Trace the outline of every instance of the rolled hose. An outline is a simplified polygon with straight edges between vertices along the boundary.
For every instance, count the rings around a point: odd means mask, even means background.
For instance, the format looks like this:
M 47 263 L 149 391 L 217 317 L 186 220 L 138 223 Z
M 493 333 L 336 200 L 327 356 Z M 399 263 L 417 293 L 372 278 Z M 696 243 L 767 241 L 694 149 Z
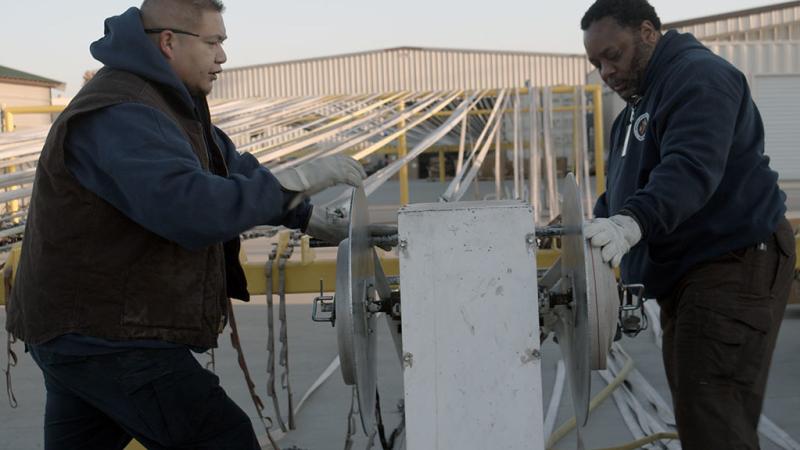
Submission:
M 591 400 L 588 411 L 592 411 L 604 401 L 624 382 L 628 375 L 633 370 L 634 364 L 633 359 L 629 358 L 620 372 L 609 385 L 608 385 Z M 605 448 L 598 450 L 634 450 L 640 448 L 644 445 L 661 440 L 667 440 L 678 439 L 678 433 L 662 432 L 653 434 L 620 446 Z M 550 437 L 547 442 L 545 448 L 549 450 L 554 450 L 553 446 L 576 427 L 576 418 L 572 417 L 558 428 Z

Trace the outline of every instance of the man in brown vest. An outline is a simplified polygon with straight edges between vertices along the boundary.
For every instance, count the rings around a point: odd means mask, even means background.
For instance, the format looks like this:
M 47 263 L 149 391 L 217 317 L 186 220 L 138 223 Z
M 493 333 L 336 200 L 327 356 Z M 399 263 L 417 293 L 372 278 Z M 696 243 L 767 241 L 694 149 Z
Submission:
M 226 59 L 222 44 L 226 37 L 220 0 L 145 0 L 142 6 L 105 20 L 105 36 L 91 45 L 91 53 L 105 66 L 87 83 L 51 128 L 37 168 L 20 264 L 7 309 L 7 330 L 24 342 L 43 373 L 47 390 L 45 449 L 122 448 L 134 437 L 149 448 L 259 448 L 250 419 L 221 389 L 218 378 L 200 366 L 190 352 L 214 348 L 226 322 L 228 297 L 249 300 L 244 275 L 238 259 L 240 233 L 258 224 L 284 225 L 330 239 L 340 227 L 326 226 L 326 220 L 313 220 L 309 196 L 335 184 L 360 185 L 365 172 L 355 160 L 342 156 L 320 159 L 274 175 L 249 154 L 239 154 L 230 139 L 211 123 L 206 98 Z

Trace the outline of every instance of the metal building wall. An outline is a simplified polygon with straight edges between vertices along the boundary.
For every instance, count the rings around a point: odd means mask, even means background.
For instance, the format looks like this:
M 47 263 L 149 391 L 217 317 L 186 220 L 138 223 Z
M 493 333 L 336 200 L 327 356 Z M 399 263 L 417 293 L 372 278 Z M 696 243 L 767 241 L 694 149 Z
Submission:
M 798 104 L 800 89 L 800 41 L 768 41 L 766 42 L 719 42 L 707 43 L 710 49 L 733 64 L 747 76 L 753 98 L 761 113 L 765 131 L 765 152 L 771 158 L 770 165 L 772 169 L 778 171 L 781 181 L 800 180 L 800 155 L 797 151 L 797 142 L 800 142 L 800 131 L 797 126 L 797 118 L 800 111 Z
M 765 74 L 795 74 L 800 73 L 800 40 L 794 41 L 733 42 L 715 42 L 705 43 L 712 51 L 730 62 L 740 70 L 748 77 L 748 81 L 752 84 L 754 76 Z
M 719 41 L 795 40 L 800 39 L 800 1 L 795 1 L 755 9 L 716 16 L 664 24 L 665 29 L 678 29 L 679 31 L 692 33 L 696 37 L 704 42 Z
M 772 40 L 793 40 L 800 39 L 800 23 L 791 23 L 793 24 L 768 25 L 762 28 L 748 29 L 745 31 L 735 31 L 716 33 L 712 24 L 690 27 L 679 30 L 683 32 L 689 32 L 698 37 L 705 42 L 720 41 L 749 41 Z M 734 25 L 731 29 L 737 29 Z
M 590 65 L 584 55 L 572 55 L 407 48 L 385 50 L 231 69 L 222 73 L 212 93 L 212 98 L 283 97 L 402 91 L 499 88 L 523 86 L 528 79 L 538 86 L 584 84 Z
M 800 131 L 797 126 L 797 119 L 800 114 L 800 73 L 796 74 L 756 75 L 752 87 L 755 100 L 758 106 L 764 123 L 765 137 L 765 153 L 771 158 L 770 165 L 772 169 L 777 171 L 782 181 L 795 180 L 800 180 L 800 152 L 798 152 L 798 143 L 800 139 Z
M 13 106 L 43 106 L 51 104 L 51 87 L 29 85 L 13 83 L 0 82 L 0 105 Z M 51 114 L 27 114 L 23 115 L 15 115 L 14 123 L 17 130 L 21 130 L 48 125 L 52 123 Z
M 768 75 L 785 75 L 800 74 L 800 41 L 767 41 L 765 42 L 704 42 L 712 51 L 722 57 L 742 71 L 748 79 L 755 102 L 759 107 L 770 108 L 774 105 L 764 104 L 772 99 L 759 98 L 761 93 L 755 86 L 758 77 Z M 595 69 L 587 77 L 588 83 L 595 83 L 603 85 L 604 136 L 608 139 L 612 123 L 619 113 L 625 106 L 625 102 L 604 84 Z M 790 90 L 800 92 L 800 84 L 796 84 L 800 77 L 791 78 L 795 84 L 789 83 Z M 800 143 L 800 136 L 794 126 L 796 137 Z M 790 175 L 800 180 L 800 176 Z M 782 173 L 783 178 L 788 177 Z M 787 95 L 792 93 L 787 91 Z

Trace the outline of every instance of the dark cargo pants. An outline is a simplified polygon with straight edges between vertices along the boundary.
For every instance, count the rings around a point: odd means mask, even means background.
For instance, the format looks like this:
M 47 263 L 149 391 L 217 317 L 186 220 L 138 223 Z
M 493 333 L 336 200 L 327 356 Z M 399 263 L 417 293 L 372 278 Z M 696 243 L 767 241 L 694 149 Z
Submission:
M 169 349 L 138 349 L 102 355 L 86 356 L 61 355 L 33 345 L 31 355 L 43 371 L 47 394 L 44 429 L 46 450 L 96 449 L 101 450 L 123 449 L 133 437 L 150 450 L 163 449 L 260 449 L 249 417 L 230 399 L 219 385 L 219 379 L 200 365 L 187 348 Z
M 774 233 L 766 242 L 732 252 L 696 266 L 679 282 L 674 291 L 658 301 L 661 308 L 661 323 L 663 330 L 663 359 L 672 396 L 681 444 L 684 450 L 759 449 L 757 427 L 762 408 L 768 373 L 775 344 L 792 284 L 796 257 L 794 236 L 789 221 L 782 220 Z

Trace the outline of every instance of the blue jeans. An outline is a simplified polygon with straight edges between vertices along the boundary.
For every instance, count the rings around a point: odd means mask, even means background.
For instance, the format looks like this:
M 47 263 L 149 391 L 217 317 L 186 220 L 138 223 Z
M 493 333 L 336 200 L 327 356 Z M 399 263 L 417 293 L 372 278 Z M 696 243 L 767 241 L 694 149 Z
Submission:
M 219 385 L 218 377 L 201 366 L 187 348 L 169 349 L 137 349 L 101 355 L 84 356 L 64 355 L 32 345 L 30 353 L 43 372 L 47 393 L 45 417 L 45 450 L 78 449 L 123 449 L 133 437 L 149 449 L 260 449 L 249 417 L 230 399 Z

